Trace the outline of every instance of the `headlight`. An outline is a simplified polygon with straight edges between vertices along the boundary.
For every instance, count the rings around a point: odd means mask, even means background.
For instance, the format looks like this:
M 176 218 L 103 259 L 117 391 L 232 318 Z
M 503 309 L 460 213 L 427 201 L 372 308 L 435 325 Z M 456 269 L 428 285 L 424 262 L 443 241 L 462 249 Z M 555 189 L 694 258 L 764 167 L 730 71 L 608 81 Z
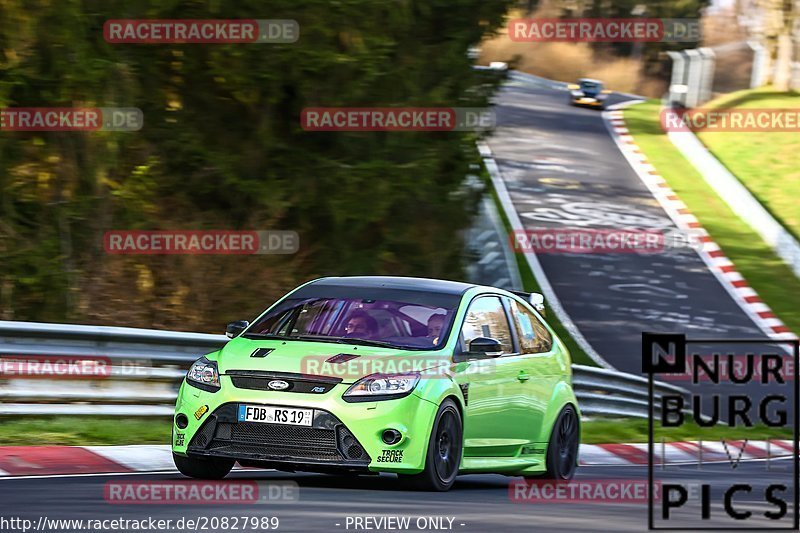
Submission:
M 397 375 L 372 375 L 361 379 L 351 386 L 343 395 L 343 399 L 348 402 L 361 402 L 400 398 L 411 393 L 421 378 L 418 374 L 399 374 Z
M 191 365 L 186 377 L 187 383 L 203 390 L 211 392 L 215 392 L 220 389 L 220 382 L 219 375 L 216 363 L 202 357 Z

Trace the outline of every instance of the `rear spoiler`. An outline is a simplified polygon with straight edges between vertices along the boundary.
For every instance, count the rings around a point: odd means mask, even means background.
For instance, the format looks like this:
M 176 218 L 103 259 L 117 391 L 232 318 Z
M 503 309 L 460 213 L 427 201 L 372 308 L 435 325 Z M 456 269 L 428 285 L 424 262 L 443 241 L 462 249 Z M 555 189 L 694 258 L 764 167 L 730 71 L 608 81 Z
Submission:
M 543 315 L 545 314 L 545 309 L 544 298 L 543 294 L 532 292 L 515 291 L 513 290 L 508 292 L 510 292 L 522 298 L 531 304 L 532 307 L 538 312 Z

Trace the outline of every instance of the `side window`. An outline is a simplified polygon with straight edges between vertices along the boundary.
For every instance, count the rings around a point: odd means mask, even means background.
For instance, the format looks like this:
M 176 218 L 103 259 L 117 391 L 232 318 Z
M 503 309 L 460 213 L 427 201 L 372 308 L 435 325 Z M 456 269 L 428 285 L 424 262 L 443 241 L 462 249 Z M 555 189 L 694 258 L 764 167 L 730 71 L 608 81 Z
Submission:
M 506 314 L 499 297 L 480 297 L 472 302 L 465 318 L 461 333 L 465 346 L 468 350 L 470 341 L 477 337 L 488 337 L 496 339 L 501 343 L 504 353 L 510 353 L 514 350 L 509 326 Z
M 549 332 L 539 320 L 537 317 L 514 300 L 511 300 L 511 308 L 518 334 L 520 346 L 522 353 L 541 353 L 550 351 L 552 347 L 552 338 Z

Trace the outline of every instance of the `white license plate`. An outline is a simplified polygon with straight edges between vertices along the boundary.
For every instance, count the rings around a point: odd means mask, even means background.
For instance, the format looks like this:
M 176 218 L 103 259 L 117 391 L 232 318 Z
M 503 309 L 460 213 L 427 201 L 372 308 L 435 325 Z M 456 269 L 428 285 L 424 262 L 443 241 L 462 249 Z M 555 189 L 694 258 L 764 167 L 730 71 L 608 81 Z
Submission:
M 581 103 L 591 103 L 596 101 L 596 99 L 595 98 L 587 97 L 583 97 L 578 101 Z
M 282 424 L 292 425 L 311 426 L 313 421 L 313 409 L 302 409 L 240 404 L 238 414 L 238 421 L 243 422 L 252 422 Z

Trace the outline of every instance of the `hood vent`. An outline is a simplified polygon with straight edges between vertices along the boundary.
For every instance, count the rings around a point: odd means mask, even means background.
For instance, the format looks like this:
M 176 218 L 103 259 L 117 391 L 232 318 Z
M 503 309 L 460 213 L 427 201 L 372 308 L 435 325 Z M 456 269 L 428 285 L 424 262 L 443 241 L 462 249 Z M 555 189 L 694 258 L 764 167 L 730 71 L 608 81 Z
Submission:
M 273 348 L 258 348 L 252 352 L 250 356 L 250 357 L 254 357 L 263 358 L 265 357 L 275 349 Z
M 349 354 L 341 353 L 343 354 L 338 354 L 329 358 L 324 362 L 336 364 L 341 364 L 361 356 L 354 354 Z

